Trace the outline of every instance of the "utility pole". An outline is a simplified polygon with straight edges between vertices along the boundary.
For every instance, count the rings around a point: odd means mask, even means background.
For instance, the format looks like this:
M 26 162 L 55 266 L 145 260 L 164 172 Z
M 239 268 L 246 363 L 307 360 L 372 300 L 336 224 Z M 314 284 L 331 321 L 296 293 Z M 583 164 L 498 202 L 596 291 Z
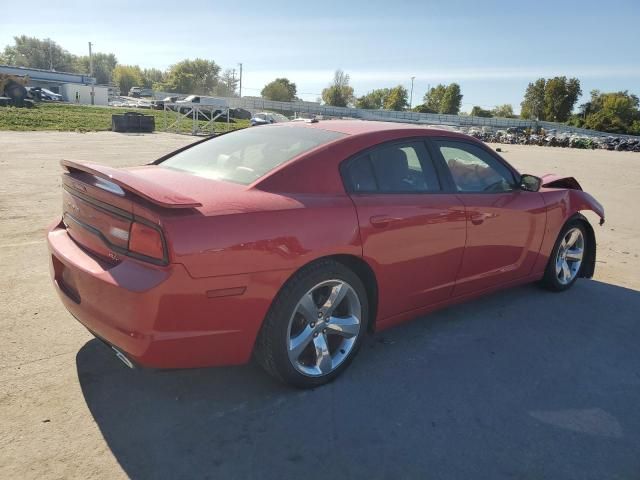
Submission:
M 92 47 L 92 43 L 88 41 L 89 50 L 90 72 L 90 77 L 92 77 L 91 82 L 92 80 L 91 87 L 91 91 L 90 95 L 91 99 L 91 105 L 94 105 L 94 98 L 95 94 L 94 85 L 95 82 L 93 78 L 93 68 Z
M 52 42 L 50 38 L 49 41 L 49 55 L 50 71 L 53 71 L 52 51 Z
M 415 76 L 412 76 L 411 78 L 410 103 L 410 111 L 412 108 L 412 99 L 413 95 L 414 83 Z
M 242 96 L 242 74 L 243 64 L 241 63 L 239 63 L 239 98 L 243 97 Z

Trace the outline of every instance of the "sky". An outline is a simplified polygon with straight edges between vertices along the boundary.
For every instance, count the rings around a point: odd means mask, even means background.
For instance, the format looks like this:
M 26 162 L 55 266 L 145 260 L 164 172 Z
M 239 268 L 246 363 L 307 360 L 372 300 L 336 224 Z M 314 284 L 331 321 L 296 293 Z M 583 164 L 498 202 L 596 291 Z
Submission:
M 264 0 L 174 2 L 162 0 L 141 2 L 112 0 L 108 2 L 59 2 L 30 0 L 27 14 L 0 15 L 0 49 L 13 42 L 13 36 L 22 35 L 50 38 L 74 54 L 87 55 L 89 40 L 96 51 L 115 54 L 119 63 L 164 69 L 186 57 L 212 59 L 223 68 L 237 68 L 243 62 L 243 95 L 258 95 L 265 84 L 278 77 L 287 77 L 297 85 L 300 98 L 314 102 L 339 68 L 349 74 L 357 97 L 375 89 L 403 84 L 409 91 L 414 76 L 413 105 L 419 104 L 428 87 L 440 83 L 459 82 L 463 92 L 462 110 L 468 112 L 475 105 L 487 108 L 510 102 L 517 113 L 527 84 L 537 78 L 564 75 L 581 79 L 584 102 L 593 88 L 608 91 L 628 90 L 640 96 L 640 0 L 575 1 L 539 0 L 526 2 L 481 0 L 368 1 L 326 0 L 319 2 Z M 0 11 L 14 9 L 15 0 L 0 0 Z

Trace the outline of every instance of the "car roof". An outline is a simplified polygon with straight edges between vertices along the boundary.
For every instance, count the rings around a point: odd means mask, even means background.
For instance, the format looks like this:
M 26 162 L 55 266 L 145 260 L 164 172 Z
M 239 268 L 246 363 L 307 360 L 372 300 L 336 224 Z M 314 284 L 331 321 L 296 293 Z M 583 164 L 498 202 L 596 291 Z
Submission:
M 341 133 L 350 136 L 368 134 L 379 132 L 402 131 L 408 134 L 414 133 L 420 136 L 443 136 L 468 138 L 468 136 L 460 132 L 451 131 L 444 128 L 438 128 L 428 125 L 394 122 L 390 122 L 366 120 L 354 120 L 320 120 L 316 122 L 290 122 L 288 125 L 292 127 L 316 128 Z
M 455 131 L 433 128 L 427 125 L 352 119 L 354 120 L 320 120 L 316 122 L 286 122 L 257 127 L 261 129 L 278 128 L 307 128 L 324 130 L 341 134 L 338 138 L 333 139 L 282 164 L 257 181 L 252 186 L 274 192 L 280 191 L 304 193 L 344 193 L 344 187 L 338 168 L 339 163 L 371 147 L 389 142 L 411 138 L 440 137 L 448 139 L 457 139 L 481 145 L 483 143 L 473 137 Z

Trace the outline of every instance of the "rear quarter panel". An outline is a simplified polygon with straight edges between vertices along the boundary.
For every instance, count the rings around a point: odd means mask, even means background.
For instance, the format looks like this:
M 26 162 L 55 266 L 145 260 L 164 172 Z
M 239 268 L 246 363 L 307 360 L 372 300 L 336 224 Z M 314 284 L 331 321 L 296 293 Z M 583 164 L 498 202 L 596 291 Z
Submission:
M 225 215 L 177 217 L 164 220 L 164 226 L 172 255 L 172 262 L 183 264 L 191 276 L 198 278 L 280 270 L 294 271 L 303 265 L 319 257 L 335 254 L 351 254 L 360 256 L 362 252 L 355 210 L 351 201 L 346 195 L 287 194 L 287 208 L 282 209 L 245 212 Z

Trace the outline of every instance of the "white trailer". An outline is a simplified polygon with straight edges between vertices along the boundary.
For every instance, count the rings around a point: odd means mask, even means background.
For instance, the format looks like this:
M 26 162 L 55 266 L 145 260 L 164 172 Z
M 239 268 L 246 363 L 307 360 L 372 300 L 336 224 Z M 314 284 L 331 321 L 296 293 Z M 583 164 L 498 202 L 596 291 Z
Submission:
M 67 83 L 60 86 L 60 92 L 66 102 L 82 104 L 87 105 L 91 105 L 91 96 L 92 86 L 72 83 Z M 109 88 L 106 86 L 94 86 L 94 105 L 108 105 L 108 92 Z

